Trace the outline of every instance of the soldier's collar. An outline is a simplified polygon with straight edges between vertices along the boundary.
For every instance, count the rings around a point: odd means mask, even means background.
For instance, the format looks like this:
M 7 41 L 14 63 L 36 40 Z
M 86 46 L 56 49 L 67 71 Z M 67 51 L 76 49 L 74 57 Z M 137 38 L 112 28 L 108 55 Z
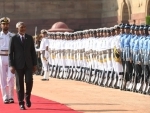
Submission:
M 7 34 L 5 34 L 2 30 L 0 33 L 2 35 L 9 35 L 10 34 L 9 30 Z

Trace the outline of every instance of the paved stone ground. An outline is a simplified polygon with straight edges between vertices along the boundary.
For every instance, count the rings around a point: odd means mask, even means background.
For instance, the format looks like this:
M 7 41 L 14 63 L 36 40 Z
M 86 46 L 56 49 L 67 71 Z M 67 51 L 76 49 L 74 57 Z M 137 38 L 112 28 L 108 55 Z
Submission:
M 82 82 L 70 80 L 66 80 L 50 78 L 50 81 L 41 81 L 42 76 L 34 76 L 34 83 L 33 94 L 42 97 L 53 100 L 66 105 L 71 108 L 85 113 L 112 113 L 150 113 L 150 96 L 141 94 L 123 91 L 118 90 L 116 89 L 106 88 Z

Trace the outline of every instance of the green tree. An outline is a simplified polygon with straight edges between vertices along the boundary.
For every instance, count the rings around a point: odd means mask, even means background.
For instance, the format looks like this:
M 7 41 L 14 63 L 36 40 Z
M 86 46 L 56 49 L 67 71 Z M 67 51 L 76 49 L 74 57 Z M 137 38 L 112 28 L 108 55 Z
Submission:
M 146 24 L 149 25 L 150 25 L 150 15 L 146 17 Z

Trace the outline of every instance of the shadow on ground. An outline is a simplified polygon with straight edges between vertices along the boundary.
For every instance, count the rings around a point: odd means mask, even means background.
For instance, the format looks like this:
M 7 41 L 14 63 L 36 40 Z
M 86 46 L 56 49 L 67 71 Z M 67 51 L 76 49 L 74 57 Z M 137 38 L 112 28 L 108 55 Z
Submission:
M 89 109 L 91 110 L 83 110 L 79 109 L 81 110 L 78 109 L 77 111 L 82 112 L 100 112 L 98 113 L 103 112 L 123 112 L 128 111 L 126 112 L 130 111 L 134 111 L 132 110 L 118 109 L 105 109 L 93 110 Z M 67 112 L 72 111 L 72 109 L 68 110 L 61 108 L 63 109 L 59 109 L 58 107 L 58 109 L 44 108 L 36 108 L 34 109 L 30 109 L 31 110 L 35 110 L 36 109 L 37 110 L 43 110 L 56 111 L 66 111 Z
M 115 104 L 103 103 L 62 103 L 69 106 L 72 105 L 118 105 L 120 104 Z
M 102 103 L 62 103 L 64 105 L 70 106 L 75 105 L 119 105 L 121 104 L 116 104 Z M 32 103 L 35 104 L 60 104 L 60 103 L 42 103 L 38 102 L 40 103 Z

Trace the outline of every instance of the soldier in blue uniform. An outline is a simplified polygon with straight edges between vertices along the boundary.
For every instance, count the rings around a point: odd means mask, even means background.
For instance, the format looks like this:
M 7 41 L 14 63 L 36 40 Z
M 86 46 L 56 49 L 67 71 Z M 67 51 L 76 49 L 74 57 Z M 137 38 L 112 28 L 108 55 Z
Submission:
M 132 84 L 131 91 L 135 91 L 136 86 L 137 82 L 137 77 L 138 79 L 141 75 L 142 71 L 141 65 L 139 63 L 139 53 L 140 55 L 139 50 L 139 41 L 140 37 L 139 30 L 139 26 L 136 26 L 135 29 L 135 37 L 132 50 L 133 54 L 133 58 L 132 59 L 133 63 L 134 67 L 133 65 L 134 69 L 134 75 Z
M 147 46 L 148 44 L 147 51 L 148 55 L 149 59 L 148 57 L 149 62 L 148 60 L 148 66 L 150 70 L 150 26 L 148 29 L 149 34 L 148 37 L 149 38 L 148 42 Z M 147 79 L 147 85 L 145 93 L 146 91 L 146 94 L 149 94 L 150 96 L 150 76 L 148 76 Z
M 125 35 L 124 37 L 125 34 L 124 29 L 125 25 L 123 24 L 121 24 L 120 26 L 120 30 L 121 32 L 120 33 L 121 37 L 120 35 L 120 39 L 121 53 L 121 57 L 123 68 L 124 70 L 125 61 L 124 63 L 123 56 L 123 51 L 124 43 Z
M 130 47 L 130 41 L 132 37 L 132 35 L 130 33 L 130 26 L 131 25 L 127 24 L 125 26 L 125 34 L 123 39 L 124 39 L 122 43 L 123 53 L 123 60 L 125 61 L 124 72 L 124 80 L 122 85 L 122 89 L 125 90 L 126 90 L 126 85 L 128 84 L 126 84 L 130 79 L 132 75 L 132 72 L 133 68 L 131 60 Z
M 130 47 L 131 59 L 131 61 L 133 56 L 132 52 L 134 44 L 134 42 L 136 38 L 135 35 L 136 37 L 135 33 L 132 32 L 131 35 L 132 37 L 130 41 Z M 131 26 L 130 30 L 131 29 L 133 32 L 134 30 L 132 29 L 135 29 L 135 26 Z
M 133 67 L 133 71 L 131 76 L 130 77 L 127 85 L 126 88 L 128 91 L 131 91 L 133 84 L 134 75 L 133 77 L 134 74 L 134 69 L 135 71 L 134 67 L 133 58 L 133 53 L 134 41 L 136 40 L 136 36 L 134 30 L 135 32 L 135 27 L 137 26 L 133 25 L 130 27 L 131 36 L 130 45 L 130 62 L 132 63 Z
M 144 54 L 143 47 L 143 43 L 145 39 L 144 28 L 144 27 L 142 24 L 140 27 L 140 32 L 139 45 L 139 64 L 141 68 L 141 69 L 138 70 L 141 71 L 141 75 L 139 75 L 137 79 L 138 79 L 137 83 L 138 82 L 136 86 L 136 90 L 137 92 L 141 92 L 142 86 L 142 79 L 144 75 L 143 70 L 144 70 L 143 59 Z
M 148 49 L 148 42 L 150 37 L 148 35 L 148 26 L 145 26 L 144 28 L 145 40 L 143 42 L 143 49 L 142 47 L 143 53 L 143 76 L 144 74 L 142 82 L 142 87 L 141 92 L 144 94 L 146 94 L 146 89 L 148 84 L 149 72 L 148 62 L 149 60 L 148 59 L 149 57 L 147 49 L 148 51 L 147 47 Z
M 125 29 L 125 24 L 121 23 L 123 24 L 120 24 L 120 44 L 121 50 L 120 55 L 123 68 L 123 72 L 124 72 L 125 61 L 124 60 L 123 51 L 124 43 L 123 43 L 125 38 L 124 34 L 125 36 L 124 27 Z M 120 89 L 122 89 L 123 78 L 121 81 Z M 121 73 L 123 74 L 125 73 Z

